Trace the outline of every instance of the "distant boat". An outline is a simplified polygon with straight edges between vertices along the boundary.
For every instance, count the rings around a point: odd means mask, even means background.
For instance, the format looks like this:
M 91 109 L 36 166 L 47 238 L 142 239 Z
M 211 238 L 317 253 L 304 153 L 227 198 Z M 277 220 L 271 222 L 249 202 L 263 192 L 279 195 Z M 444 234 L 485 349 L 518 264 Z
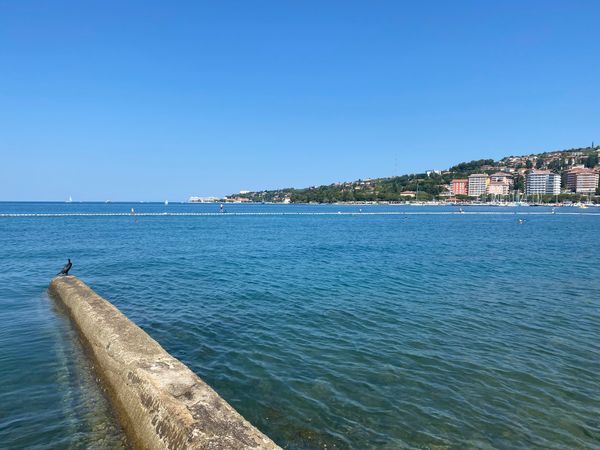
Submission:
M 166 205 L 164 206 L 168 206 L 169 203 L 168 200 L 165 200 L 164 204 Z
M 72 203 L 73 201 L 71 196 L 69 196 L 69 199 L 65 202 L 68 203 Z

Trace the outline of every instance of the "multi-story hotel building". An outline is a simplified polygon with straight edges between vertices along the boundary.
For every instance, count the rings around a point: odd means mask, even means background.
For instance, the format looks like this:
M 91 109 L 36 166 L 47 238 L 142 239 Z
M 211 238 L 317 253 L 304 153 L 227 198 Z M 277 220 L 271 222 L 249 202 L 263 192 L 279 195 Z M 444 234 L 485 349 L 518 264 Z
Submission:
M 478 197 L 487 194 L 488 188 L 490 181 L 490 177 L 486 174 L 473 174 L 468 177 L 468 195 L 474 197 Z
M 491 182 L 500 182 L 508 184 L 510 190 L 510 188 L 512 188 L 514 180 L 512 174 L 503 172 L 497 172 L 491 175 L 490 174 L 490 178 Z
M 560 194 L 560 177 L 558 174 L 545 170 L 533 170 L 526 175 L 525 189 L 526 195 L 547 194 L 557 195 Z
M 501 181 L 497 181 L 491 180 L 489 185 L 488 188 L 488 192 L 489 194 L 500 195 L 508 195 L 510 191 L 510 185 L 508 181 L 506 180 Z
M 600 177 L 598 173 L 590 169 L 584 168 L 573 168 L 573 169 L 566 171 L 564 175 L 566 180 L 566 187 L 573 192 L 580 193 L 594 193 L 598 187 Z
M 468 180 L 466 179 L 455 179 L 451 181 L 451 190 L 454 195 L 468 195 Z
M 508 173 L 500 172 L 496 172 L 490 176 L 490 183 L 488 187 L 488 193 L 496 195 L 508 195 L 512 189 L 514 181 L 512 175 Z

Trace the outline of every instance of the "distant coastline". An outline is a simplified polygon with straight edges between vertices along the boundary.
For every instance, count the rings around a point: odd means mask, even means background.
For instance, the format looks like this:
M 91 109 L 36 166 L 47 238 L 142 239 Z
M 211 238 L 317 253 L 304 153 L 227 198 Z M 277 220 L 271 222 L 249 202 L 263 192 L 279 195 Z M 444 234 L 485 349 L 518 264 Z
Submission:
M 483 159 L 460 163 L 446 170 L 433 169 L 426 172 L 381 178 L 370 178 L 303 188 L 288 188 L 258 191 L 244 191 L 221 198 L 190 197 L 190 202 L 214 201 L 232 203 L 290 203 L 369 204 L 373 203 L 436 204 L 459 204 L 464 205 L 485 203 L 499 206 L 519 204 L 572 205 L 600 203 L 600 147 L 593 144 L 589 147 L 518 156 L 508 156 L 499 160 Z

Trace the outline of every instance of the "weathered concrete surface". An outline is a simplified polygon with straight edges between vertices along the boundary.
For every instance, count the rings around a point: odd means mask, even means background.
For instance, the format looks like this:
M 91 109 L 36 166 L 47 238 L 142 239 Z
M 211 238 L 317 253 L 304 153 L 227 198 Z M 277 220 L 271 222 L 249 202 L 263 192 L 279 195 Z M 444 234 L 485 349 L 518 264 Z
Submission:
M 119 417 L 134 447 L 142 449 L 204 449 L 219 450 L 280 449 L 277 445 L 250 424 L 212 389 L 181 362 L 170 355 L 154 340 L 110 303 L 99 296 L 84 283 L 72 275 L 53 279 L 50 285 L 50 292 L 64 304 L 94 358 L 97 371 L 106 385 Z

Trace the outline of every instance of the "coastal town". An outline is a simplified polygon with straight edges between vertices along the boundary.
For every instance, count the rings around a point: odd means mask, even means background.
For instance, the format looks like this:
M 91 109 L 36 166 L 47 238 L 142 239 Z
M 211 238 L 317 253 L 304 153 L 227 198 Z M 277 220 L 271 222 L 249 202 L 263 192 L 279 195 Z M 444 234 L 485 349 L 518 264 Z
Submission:
M 487 195 L 503 198 L 515 193 L 528 196 L 545 195 L 557 196 L 563 193 L 596 194 L 600 177 L 598 169 L 591 169 L 578 165 L 560 174 L 549 171 L 551 170 L 533 169 L 523 172 L 523 168 L 515 173 L 509 171 L 503 172 L 499 171 L 489 175 L 485 173 L 472 174 L 467 178 L 452 180 L 448 191 L 455 197 L 451 200 L 458 200 L 458 196 L 480 198 Z M 524 177 L 525 191 L 515 190 L 515 176 Z
M 499 160 L 485 159 L 461 163 L 446 170 L 430 170 L 423 173 L 336 183 L 299 189 L 292 188 L 258 191 L 244 191 L 224 197 L 190 197 L 189 202 L 265 203 L 385 203 L 452 204 L 529 205 L 545 204 L 558 205 L 585 205 L 600 204 L 600 145 L 590 147 L 519 156 L 509 156 Z

